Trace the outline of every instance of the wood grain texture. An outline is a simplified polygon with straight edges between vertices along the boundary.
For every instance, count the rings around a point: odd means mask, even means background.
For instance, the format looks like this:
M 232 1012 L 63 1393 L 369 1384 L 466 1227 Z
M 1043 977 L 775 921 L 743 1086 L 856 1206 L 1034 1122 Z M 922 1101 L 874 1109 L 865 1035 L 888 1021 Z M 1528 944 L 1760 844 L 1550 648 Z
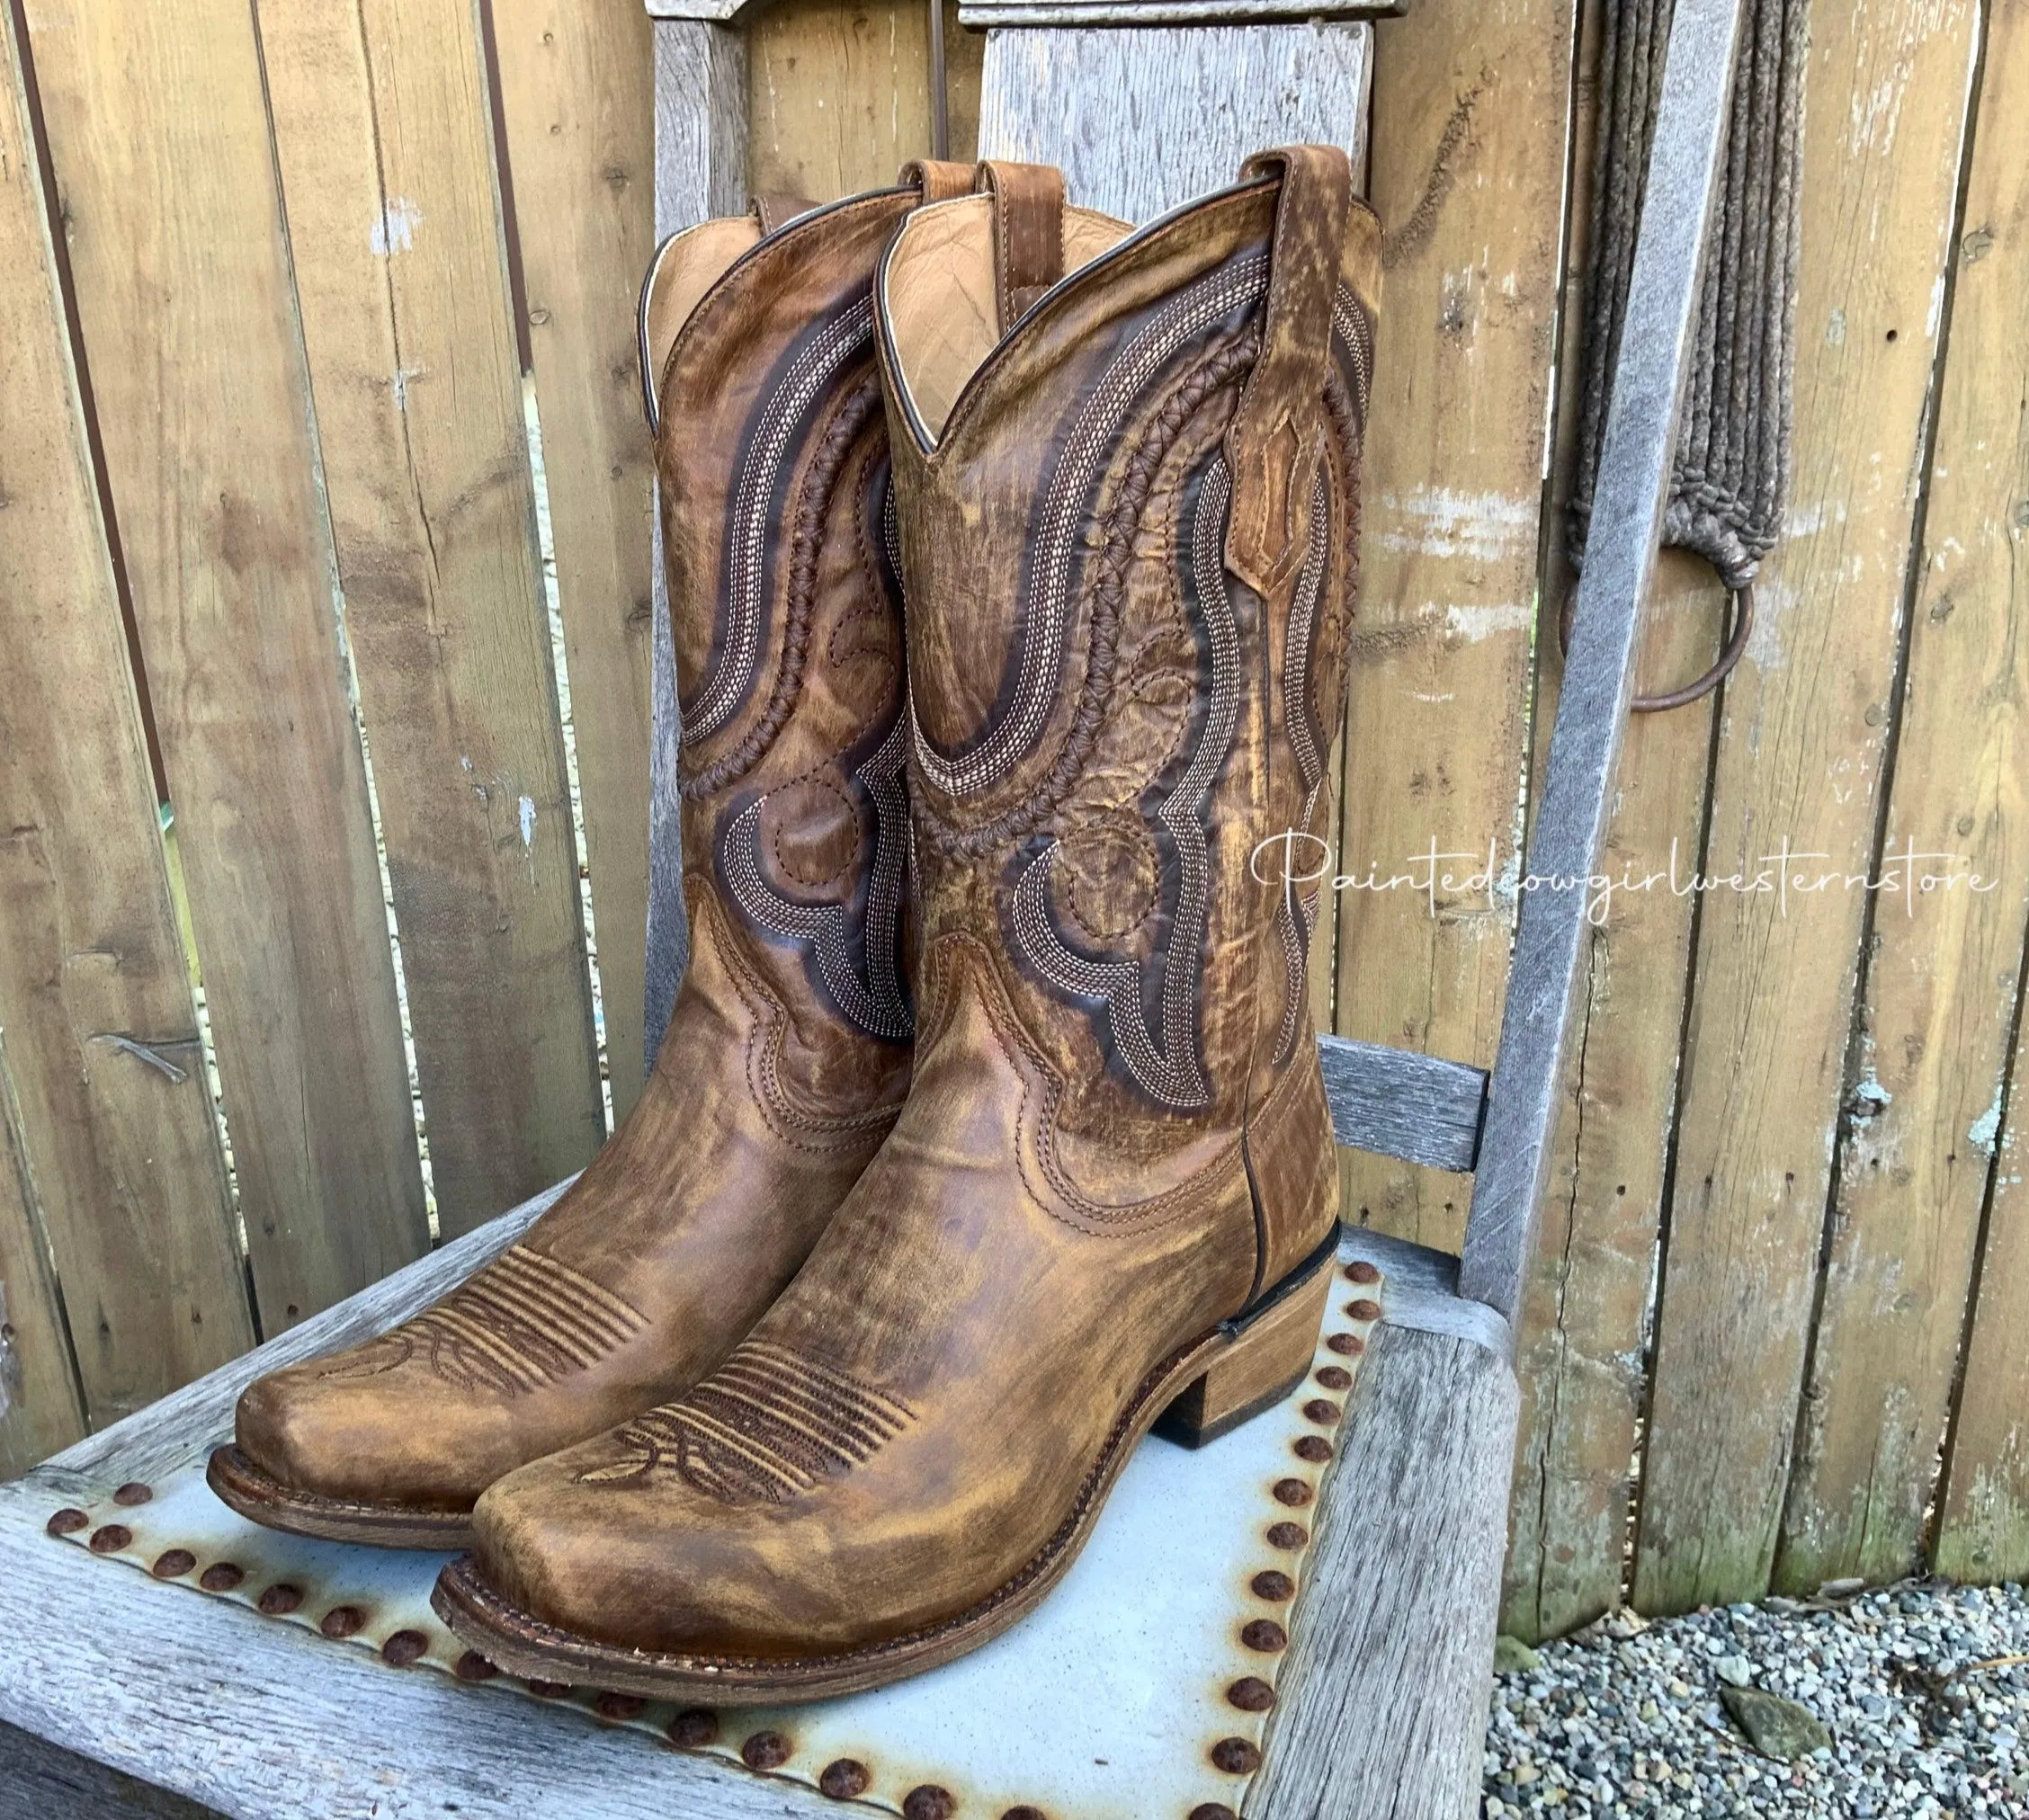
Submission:
M 1361 4 L 1361 0 L 1329 0 L 1329 4 L 1304 4 L 1304 0 L 966 0 L 960 11 L 963 23 L 974 29 L 1009 27 L 1147 27 L 1173 24 L 1240 25 L 1278 21 L 1356 20 L 1395 15 L 1405 10 L 1406 0 L 1377 4 Z
M 1977 16 L 1971 4 L 1937 0 L 1920 8 L 1827 9 L 1815 13 L 1807 97 L 1793 495 L 1784 541 L 1761 572 L 1757 633 L 1727 687 L 1717 751 L 1707 873 L 1746 882 L 1708 894 L 1701 914 L 1635 1575 L 1635 1602 L 1652 1612 L 1759 1596 L 1769 1585 L 1799 1411 L 1839 1102 L 1845 1093 L 1857 954 L 1867 893 L 1837 882 L 1870 868 L 1890 699 Z
M 1568 1633 L 1620 1603 L 1640 1414 L 1646 1398 L 1646 1345 L 1696 899 L 1679 886 L 1699 861 L 1714 707 L 1710 701 L 1629 722 L 1602 872 L 1640 885 L 1610 900 L 1606 921 L 1591 934 L 1578 1031 L 1563 1075 L 1566 1094 L 1521 1326 L 1522 1407 L 1501 1628 L 1532 1641 Z M 1555 457 L 1542 540 L 1542 614 L 1552 617 L 1577 584 L 1564 537 L 1577 446 L 1601 0 L 1585 0 L 1578 64 Z M 1704 562 L 1665 550 L 1643 613 L 1638 687 L 1652 692 L 1698 674 L 1715 649 L 1723 598 Z M 1554 637 L 1539 637 L 1533 801 L 1540 800 L 1562 665 Z M 1678 880 L 1653 878 L 1676 859 Z
M 642 1030 L 648 852 L 648 732 L 652 710 L 652 459 L 640 406 L 632 304 L 654 245 L 652 27 L 639 7 L 552 0 L 492 0 L 504 121 L 514 186 L 574 719 L 614 1120 L 625 1120 L 644 1082 Z
M 413 1256 L 426 1244 L 420 1173 L 362 755 L 341 674 L 326 533 L 252 21 L 246 5 L 221 0 L 134 12 L 32 0 L 26 5 L 115 509 L 174 806 L 198 948 L 218 960 L 206 984 L 257 1295 L 282 1320 L 328 1304 Z
M 1338 1144 L 1453 1172 L 1470 1172 L 1476 1161 L 1488 1081 L 1485 1071 L 1408 1051 L 1327 1036 L 1319 1039 L 1321 1067 Z
M 1384 1325 L 1362 1368 L 1360 1390 L 1341 1440 L 1341 1465 L 1321 1513 L 1261 1769 L 1242 1808 L 1252 1820 L 1460 1820 L 1478 1812 L 1517 1390 L 1505 1360 L 1467 1341 Z
M 748 81 L 748 183 L 754 193 L 789 193 L 818 202 L 892 183 L 900 164 L 931 151 L 931 113 L 928 78 L 929 18 L 925 0 L 782 0 L 753 15 L 746 27 Z
M 703 23 L 657 21 L 654 28 L 655 138 L 655 231 L 658 239 L 716 215 L 740 213 L 746 207 L 747 54 L 745 35 L 731 29 Z M 680 716 L 658 514 L 651 548 L 652 648 L 648 894 L 645 977 L 644 1054 L 651 1067 L 676 999 L 689 950 L 682 883 L 681 799 L 679 788 Z
M 0 115 L 0 1468 L 5 1477 L 75 1438 L 86 1421 L 113 1421 L 251 1344 L 254 1332 L 229 1216 L 226 1173 L 202 1074 L 188 967 L 172 906 L 151 773 L 67 332 L 12 19 L 4 29 Z M 83 1397 L 58 1302 L 58 1277 L 68 1284 Z
M 0 1546 L 36 1565 L 9 1587 L 9 1648 L 0 1655 L 0 1720 L 237 1820 L 440 1820 L 451 1807 L 468 1820 L 516 1820 L 557 1814 L 599 1820 L 819 1820 L 838 1807 L 791 1785 L 661 1747 L 638 1735 L 589 1725 L 581 1714 L 464 1686 L 436 1672 L 394 1673 L 371 1654 L 287 1623 L 262 1625 L 243 1608 L 114 1567 L 41 1534 L 55 1487 L 37 1478 L 0 1489 Z
M 1439 863 L 1434 889 L 1350 890 L 1340 895 L 1336 1027 L 1340 1033 L 1488 1066 L 1494 1057 L 1515 906 L 1510 879 L 1529 745 L 1529 665 L 1558 293 L 1576 0 L 1522 0 L 1498 10 L 1426 5 L 1376 31 L 1370 194 L 1390 234 L 1363 482 L 1363 598 L 1352 643 L 1345 802 L 1337 868 L 1356 877 L 1423 876 L 1428 852 L 1470 856 Z M 1346 1159 L 1347 1216 L 1451 1251 L 1461 1245 L 1464 1202 L 1454 1183 L 1396 1162 Z
M 944 0 L 945 90 L 949 138 L 947 156 L 953 161 L 971 161 L 978 156 L 984 62 L 988 36 L 984 31 L 961 29 L 959 0 Z
M 2029 268 L 2029 176 L 2019 99 L 2029 82 L 2029 4 L 2007 0 L 1989 10 L 1981 97 L 1973 142 L 1926 530 L 1926 561 L 1912 627 L 1911 679 L 1890 816 L 1913 799 L 1929 814 L 1908 829 L 1920 844 L 1979 853 L 2001 885 L 1980 904 L 1925 905 L 1913 929 L 1882 926 L 1883 957 L 1914 944 L 1953 977 L 1958 1001 L 1915 1002 L 1956 1056 L 1915 1057 L 1935 1129 L 1917 1134 L 1917 1164 L 1935 1173 L 1943 1147 L 1953 1240 L 1964 1234 L 1970 1177 L 1990 1173 L 1985 1237 L 1933 1554 L 1935 1569 L 1960 1579 L 1993 1582 L 2029 1577 L 2029 1201 L 2022 1185 L 2022 1094 L 2029 1036 L 1998 1054 L 1991 1030 L 2015 956 L 1991 952 L 2012 914 L 2019 927 L 2025 831 L 2023 618 L 2029 609 L 2025 502 L 2029 500 L 2029 432 L 2023 427 L 2025 273 Z M 1948 929 L 1971 918 L 1972 942 L 1963 961 L 1944 948 Z M 1976 754 L 1962 748 L 1969 698 L 1982 708 Z M 1930 754 L 1911 745 L 1919 703 L 1934 729 Z M 1885 1068 L 1893 1048 L 1893 1029 L 1875 1030 L 1877 1066 Z M 1953 1280 L 1945 1273 L 1936 1284 L 1941 1322 Z M 1921 1225 L 1910 1230 L 1912 1249 L 1925 1243 Z
M 1629 724 L 1602 873 L 1636 886 L 1612 897 L 1605 923 L 1589 933 L 1578 1017 L 1564 1077 L 1565 1102 L 1553 1143 L 1553 1170 L 1521 1322 L 1523 1405 L 1502 1628 L 1531 1641 L 1566 1634 L 1620 1603 L 1640 1418 L 1647 1397 L 1646 1352 L 1658 1236 L 1673 1120 L 1695 900 L 1670 882 L 1673 857 L 1679 885 L 1696 870 L 1714 709 L 1710 701 L 1668 714 L 1634 717 Z M 1710 659 L 1724 596 L 1703 559 L 1667 551 L 1646 608 L 1640 686 L 1648 689 L 1695 674 Z M 1547 639 L 1538 709 L 1545 726 L 1557 700 L 1554 648 Z
M 4 1048 L 0 1048 L 0 1482 L 16 1477 L 85 1432 L 86 1413 L 68 1338 L 58 1281 L 49 1262 L 46 1235 L 35 1214 L 26 1150 L 14 1112 Z
M 2029 497 L 2029 429 L 2023 421 L 2024 348 L 2029 347 L 2029 129 L 2017 103 L 2029 86 L 2029 4 L 1991 10 L 1935 419 L 1882 861 L 1908 874 L 1904 891 L 1879 894 L 1864 951 L 1860 1071 L 1842 1121 L 1826 1279 L 1775 1576 L 1779 1586 L 1811 1588 L 1846 1575 L 1885 1583 L 1920 1570 L 1940 1441 L 1945 1432 L 2009 1057 L 2029 897 L 2029 774 L 2023 743 L 2029 700 L 2029 602 L 2024 591 L 2022 501 Z
M 988 34 L 979 120 L 979 156 L 1052 163 L 1063 168 L 1071 201 L 1138 223 L 1237 180 L 1243 159 L 1265 147 L 1314 140 L 1345 147 L 1358 170 L 1364 159 L 1372 40 L 1370 27 L 1355 24 L 998 29 Z
M 461 1233 L 585 1161 L 603 1135 L 572 824 L 546 620 L 516 345 L 502 254 L 484 65 L 470 0 L 370 0 L 342 9 L 315 0 L 263 0 L 257 17 L 337 559 L 394 895 L 441 1229 Z
M 49 1744 L 15 1727 L 0 1723 L 0 1820 L 215 1820 L 216 1812 Z
M 2029 1023 L 2023 1024 L 2012 1059 L 2006 1119 L 1996 1127 L 1982 1120 L 1971 1138 L 1994 1148 L 1995 1177 L 1963 1360 L 1963 1378 L 1940 1487 L 1932 1566 L 1955 1580 L 1989 1584 L 2029 1579 L 2029 1197 L 2020 1160 L 2029 1153 L 2029 1130 L 2020 1093 L 2029 1076 Z

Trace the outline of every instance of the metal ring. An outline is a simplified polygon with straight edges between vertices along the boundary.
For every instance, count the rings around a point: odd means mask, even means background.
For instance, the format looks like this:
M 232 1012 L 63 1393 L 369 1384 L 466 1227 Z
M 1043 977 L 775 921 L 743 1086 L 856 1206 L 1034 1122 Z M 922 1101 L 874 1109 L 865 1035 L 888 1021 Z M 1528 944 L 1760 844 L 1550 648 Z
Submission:
M 1732 625 L 1727 642 L 1712 665 L 1701 677 L 1679 689 L 1660 694 L 1634 697 L 1631 704 L 1631 711 L 1645 713 L 1659 712 L 1690 704 L 1712 691 L 1737 667 L 1745 651 L 1755 620 L 1754 590 L 1751 583 L 1728 591 L 1732 608 Z M 1558 616 L 1558 637 L 1560 655 L 1568 656 L 1576 595 L 1575 589 L 1566 594 Z

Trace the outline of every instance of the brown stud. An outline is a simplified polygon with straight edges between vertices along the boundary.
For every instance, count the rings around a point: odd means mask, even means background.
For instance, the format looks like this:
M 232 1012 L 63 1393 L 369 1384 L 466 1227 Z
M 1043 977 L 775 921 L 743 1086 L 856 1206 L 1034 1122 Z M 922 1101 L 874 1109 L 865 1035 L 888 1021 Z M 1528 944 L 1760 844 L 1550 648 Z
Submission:
M 1236 1681 L 1228 1690 L 1227 1696 L 1229 1704 L 1238 1709 L 1253 1713 L 1265 1712 L 1275 1704 L 1275 1693 L 1270 1684 L 1258 1677 L 1247 1676 Z
M 467 1650 L 458 1659 L 453 1667 L 453 1674 L 460 1681 L 476 1683 L 487 1682 L 496 1677 L 501 1671 L 477 1651 Z
M 1283 1549 L 1295 1549 L 1303 1547 L 1309 1541 L 1309 1532 L 1302 1525 L 1289 1521 L 1281 1521 L 1271 1525 L 1265 1532 L 1265 1539 L 1272 1547 Z
M 1296 1589 L 1294 1581 L 1287 1575 L 1276 1570 L 1265 1570 L 1256 1575 L 1250 1582 L 1251 1590 L 1256 1597 L 1272 1601 L 1284 1601 L 1293 1597 Z
M 539 1679 L 529 1679 L 524 1682 L 528 1691 L 537 1698 L 547 1700 L 561 1699 L 571 1691 L 570 1684 Z
M 1344 1392 L 1350 1387 L 1354 1380 L 1351 1373 L 1343 1368 L 1336 1366 L 1325 1366 L 1315 1374 L 1315 1381 L 1323 1387 L 1336 1392 Z
M 53 1537 L 62 1537 L 74 1534 L 89 1527 L 90 1518 L 86 1512 L 74 1507 L 65 1507 L 55 1512 L 47 1521 L 46 1531 Z
M 380 1653 L 384 1660 L 393 1666 L 402 1668 L 412 1665 L 427 1653 L 428 1640 L 425 1633 L 413 1629 L 403 1629 L 393 1634 L 383 1644 Z
M 196 1557 L 189 1549 L 173 1548 L 165 1552 L 156 1559 L 150 1570 L 154 1577 L 165 1580 L 178 1578 L 191 1572 L 196 1566 Z
M 1042 1811 L 1032 1806 L 1024 1804 L 1009 1809 L 1001 1816 L 1001 1820 L 1049 1820 Z
M 1341 1418 L 1343 1413 L 1340 1405 L 1327 1399 L 1320 1398 L 1309 1401 L 1303 1405 L 1303 1413 L 1307 1419 L 1323 1425 L 1336 1425 Z
M 300 1589 L 291 1584 L 282 1583 L 269 1586 L 257 1599 L 257 1608 L 264 1614 L 273 1616 L 287 1615 L 299 1610 L 304 1596 Z
M 1328 1349 L 1342 1356 L 1357 1358 L 1365 1351 L 1365 1342 L 1362 1336 L 1347 1333 L 1338 1333 L 1329 1336 L 1326 1343 Z
M 749 1768 L 758 1771 L 774 1770 L 788 1761 L 792 1753 L 791 1744 L 781 1733 L 764 1730 L 752 1735 L 742 1744 L 740 1753 L 742 1760 Z
M 1381 1271 L 1372 1263 L 1365 1260 L 1358 1260 L 1348 1265 L 1345 1274 L 1348 1280 L 1355 1284 L 1369 1286 L 1381 1281 Z
M 906 1820 L 952 1820 L 958 1811 L 956 1799 L 948 1790 L 938 1785 L 924 1784 L 913 1789 L 905 1798 L 902 1810 Z
M 667 1735 L 674 1744 L 686 1748 L 702 1748 L 714 1744 L 720 1736 L 720 1721 L 713 1712 L 701 1708 L 690 1708 L 676 1714 L 667 1728 Z
M 1287 1646 L 1287 1634 L 1281 1625 L 1271 1619 L 1256 1619 L 1243 1626 L 1239 1634 L 1242 1644 L 1247 1647 L 1260 1653 L 1280 1652 Z
M 625 1722 L 639 1717 L 648 1702 L 643 1698 L 612 1691 L 602 1691 L 595 1699 L 595 1709 L 602 1717 L 615 1722 Z
M 1204 1803 L 1193 1807 L 1188 1820 L 1238 1820 L 1234 1811 L 1225 1805 L 1217 1803 Z
M 830 1762 L 820 1773 L 818 1785 L 822 1793 L 832 1798 L 843 1800 L 854 1798 L 863 1794 L 871 1784 L 871 1774 L 865 1765 L 854 1759 L 842 1758 Z
M 1307 1435 L 1301 1438 L 1293 1444 L 1293 1450 L 1299 1458 L 1315 1464 L 1320 1464 L 1332 1459 L 1331 1444 L 1320 1436 Z
M 122 1524 L 106 1524 L 95 1530 L 88 1540 L 88 1546 L 92 1552 L 103 1555 L 116 1552 L 129 1546 L 132 1540 L 131 1531 Z
M 152 1489 L 147 1484 L 137 1481 L 131 1481 L 120 1485 L 112 1494 L 114 1503 L 123 1507 L 131 1508 L 145 1504 L 151 1501 L 153 1494 Z
M 328 1610 L 320 1621 L 319 1628 L 323 1635 L 335 1640 L 342 1640 L 355 1635 L 363 1628 L 366 1621 L 365 1613 L 356 1606 L 340 1605 Z
M 228 1562 L 218 1562 L 207 1568 L 200 1578 L 199 1584 L 203 1590 L 216 1593 L 228 1592 L 237 1588 L 245 1579 L 244 1570 L 236 1564 Z
M 1314 1495 L 1311 1486 L 1301 1479 L 1285 1478 L 1276 1482 L 1273 1487 L 1273 1494 L 1279 1503 L 1291 1507 L 1301 1507 L 1311 1502 Z
M 1222 1771 L 1232 1774 L 1248 1774 L 1258 1769 L 1261 1760 L 1260 1751 L 1251 1741 L 1237 1737 L 1228 1737 L 1214 1744 L 1210 1753 L 1212 1763 Z
M 1359 1298 L 1348 1304 L 1345 1311 L 1349 1318 L 1364 1323 L 1369 1323 L 1379 1320 L 1382 1312 L 1379 1304 L 1368 1298 Z

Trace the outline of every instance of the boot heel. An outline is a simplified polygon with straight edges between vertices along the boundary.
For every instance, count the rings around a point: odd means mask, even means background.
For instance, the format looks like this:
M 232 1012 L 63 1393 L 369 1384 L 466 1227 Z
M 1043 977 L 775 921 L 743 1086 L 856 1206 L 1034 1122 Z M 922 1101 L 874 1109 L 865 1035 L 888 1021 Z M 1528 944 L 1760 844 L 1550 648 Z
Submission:
M 1336 1225 L 1321 1254 L 1293 1273 L 1286 1289 L 1263 1303 L 1256 1313 L 1228 1324 L 1233 1335 L 1203 1372 L 1175 1398 L 1154 1425 L 1154 1432 L 1179 1445 L 1196 1449 L 1238 1426 L 1292 1394 L 1312 1367 L 1331 1285 Z

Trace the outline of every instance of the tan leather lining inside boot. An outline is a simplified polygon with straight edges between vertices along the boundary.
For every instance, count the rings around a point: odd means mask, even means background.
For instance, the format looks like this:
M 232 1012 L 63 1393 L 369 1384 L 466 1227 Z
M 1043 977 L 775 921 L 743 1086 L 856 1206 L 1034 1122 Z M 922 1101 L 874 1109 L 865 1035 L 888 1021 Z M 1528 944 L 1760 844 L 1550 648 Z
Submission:
M 663 373 L 676 336 L 705 294 L 738 258 L 762 238 L 761 226 L 755 215 L 711 219 L 671 237 L 659 253 L 648 285 L 647 336 L 651 388 L 659 398 Z
M 940 435 L 961 390 L 999 341 L 993 234 L 993 198 L 977 194 L 916 210 L 905 223 L 889 263 L 885 291 L 891 340 L 908 396 L 933 438 Z M 1064 271 L 1068 276 L 1131 233 L 1130 225 L 1093 210 L 1068 206 L 1063 212 Z

